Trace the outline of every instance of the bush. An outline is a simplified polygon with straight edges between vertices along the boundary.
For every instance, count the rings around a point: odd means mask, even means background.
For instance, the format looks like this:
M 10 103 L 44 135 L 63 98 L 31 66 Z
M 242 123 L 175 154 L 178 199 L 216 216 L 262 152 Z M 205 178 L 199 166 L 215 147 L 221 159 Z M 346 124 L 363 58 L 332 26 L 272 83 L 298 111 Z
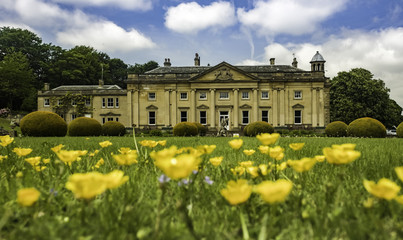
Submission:
M 401 123 L 400 123 L 396 129 L 397 136 L 400 138 L 403 138 L 403 122 Z
M 102 125 L 102 135 L 109 136 L 121 136 L 125 135 L 126 131 L 125 127 L 122 123 L 114 121 L 109 121 Z
M 198 134 L 201 136 L 205 136 L 207 132 L 207 127 L 201 124 L 202 123 L 195 122 L 194 123 L 196 126 L 198 130 Z
M 152 129 L 154 130 L 150 130 L 149 134 L 152 136 L 162 136 L 163 135 L 161 130 L 159 129 Z
M 248 136 L 248 134 L 247 130 L 249 126 L 249 124 L 247 125 L 243 128 L 243 134 L 244 136 Z
M 102 132 L 102 127 L 100 123 L 96 120 L 92 118 L 83 117 L 79 117 L 70 122 L 68 126 L 68 132 L 69 136 L 100 136 Z
M 357 137 L 365 137 L 382 138 L 386 137 L 386 129 L 384 125 L 379 121 L 375 119 L 367 117 L 363 117 L 365 118 L 360 118 L 353 121 L 349 124 L 347 130 L 347 134 L 348 136 Z
M 173 135 L 176 136 L 195 136 L 198 134 L 198 130 L 197 126 L 193 123 L 187 122 L 182 122 L 177 124 L 176 124 L 173 129 Z
M 28 136 L 42 137 L 47 136 L 65 136 L 67 132 L 67 123 L 58 114 L 51 112 L 41 111 L 37 111 L 28 114 L 21 119 L 20 126 L 22 134 Z
M 254 136 L 258 135 L 262 133 L 272 133 L 274 132 L 274 128 L 268 123 L 263 121 L 256 121 L 258 122 L 254 122 L 247 125 L 247 136 Z
M 348 125 L 345 123 L 341 121 L 334 121 L 327 125 L 325 129 L 325 132 L 328 137 L 343 137 L 347 136 L 347 129 Z

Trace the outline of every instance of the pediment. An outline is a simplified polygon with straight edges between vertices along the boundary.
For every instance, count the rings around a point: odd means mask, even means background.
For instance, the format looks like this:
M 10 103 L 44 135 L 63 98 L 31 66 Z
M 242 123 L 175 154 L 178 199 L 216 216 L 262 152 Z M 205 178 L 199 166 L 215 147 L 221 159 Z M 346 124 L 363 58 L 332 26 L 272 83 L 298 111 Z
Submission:
M 229 82 L 255 82 L 260 80 L 258 78 L 232 65 L 225 62 L 223 62 L 213 67 L 190 79 L 189 82 L 224 82 L 222 83 Z
M 247 104 L 244 104 L 239 107 L 242 109 L 250 109 L 253 107 Z
M 198 105 L 197 109 L 208 109 L 210 108 L 206 105 L 203 104 L 199 106 Z
M 293 105 L 292 108 L 304 108 L 304 106 L 300 104 L 295 104 L 297 105 Z
M 156 110 L 159 108 L 154 105 L 150 105 L 145 108 L 148 110 Z
M 121 114 L 113 113 L 114 112 L 110 112 L 106 113 L 100 114 L 100 116 L 121 116 Z

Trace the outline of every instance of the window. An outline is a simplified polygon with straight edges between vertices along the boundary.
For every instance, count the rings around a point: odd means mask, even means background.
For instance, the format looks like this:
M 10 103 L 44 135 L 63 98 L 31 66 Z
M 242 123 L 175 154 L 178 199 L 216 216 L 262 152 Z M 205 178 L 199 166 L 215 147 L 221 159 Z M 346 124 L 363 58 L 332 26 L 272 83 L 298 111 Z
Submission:
M 180 100 L 187 100 L 188 99 L 188 95 L 187 92 L 181 92 L 180 95 Z
M 85 100 L 85 104 L 86 106 L 90 106 L 91 104 L 91 99 L 87 98 Z
M 72 106 L 76 106 L 77 104 L 76 100 L 74 98 L 71 103 Z
M 249 111 L 242 111 L 242 124 L 246 124 L 245 125 L 249 123 Z
M 114 106 L 114 99 L 112 98 L 108 98 L 107 101 L 107 107 L 109 108 L 113 108 Z
M 219 97 L 221 99 L 229 99 L 229 93 L 227 92 L 220 92 Z
M 244 99 L 249 99 L 249 92 L 242 92 L 241 94 L 241 98 Z
M 44 99 L 44 107 L 49 107 L 50 105 L 50 99 L 46 99 L 48 98 Z
M 62 101 L 59 99 L 57 103 L 58 106 L 62 105 Z
M 269 121 L 269 117 L 268 112 L 270 111 L 266 110 L 262 110 L 262 121 L 267 122 Z
M 119 118 L 117 116 L 116 118 L 116 122 L 119 122 Z
M 187 122 L 187 111 L 181 111 L 180 114 L 180 118 L 181 122 Z
M 115 107 L 118 108 L 119 108 L 119 98 L 116 98 L 115 101 Z
M 294 99 L 302 99 L 302 91 L 294 91 Z
M 294 113 L 294 123 L 297 124 L 302 124 L 302 110 L 295 110 Z
M 150 111 L 148 115 L 149 115 L 149 125 L 155 125 L 156 123 L 156 112 L 154 111 Z
M 106 121 L 105 118 L 102 118 L 102 122 L 104 125 Z
M 200 92 L 199 95 L 199 99 L 202 100 L 206 100 L 207 98 L 207 93 L 205 92 Z
M 207 123 L 207 116 L 206 111 L 200 111 L 200 123 L 204 125 L 208 124 Z
M 71 114 L 71 120 L 73 120 L 77 118 L 77 115 L 75 114 Z
M 59 114 L 60 117 L 65 120 L 65 118 L 64 114 Z
M 262 91 L 261 94 L 261 99 L 269 99 L 269 92 L 267 91 Z
M 149 92 L 148 95 L 148 100 L 152 101 L 156 100 L 156 93 L 154 92 Z
M 105 108 L 106 106 L 106 99 L 104 98 L 102 98 L 102 108 Z
M 107 121 L 113 121 L 113 117 L 109 117 L 108 116 Z

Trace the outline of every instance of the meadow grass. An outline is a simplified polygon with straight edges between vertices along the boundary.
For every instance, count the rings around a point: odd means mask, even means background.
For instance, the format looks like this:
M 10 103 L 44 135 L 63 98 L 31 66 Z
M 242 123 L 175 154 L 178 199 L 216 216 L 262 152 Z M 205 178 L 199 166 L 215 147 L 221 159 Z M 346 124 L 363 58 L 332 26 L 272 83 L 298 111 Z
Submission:
M 232 150 L 227 143 L 232 138 L 199 137 L 137 138 L 137 142 L 145 139 L 167 140 L 167 147 L 174 145 L 178 147 L 196 147 L 204 144 L 217 146 L 213 153 L 203 157 L 203 168 L 198 174 L 190 176 L 191 183 L 170 180 L 162 185 L 158 180 L 162 173 L 154 164 L 148 153 L 154 149 L 138 146 L 141 153 L 138 163 L 130 166 L 118 166 L 111 156 L 111 152 L 117 154 L 120 147 L 135 147 L 133 137 L 82 137 L 38 138 L 26 137 L 17 139 L 7 147 L 0 147 L 0 155 L 9 156 L 0 163 L 0 239 L 207 239 L 315 239 L 401 239 L 403 235 L 403 206 L 396 202 L 376 199 L 372 207 L 367 208 L 362 204 L 371 196 L 363 186 L 363 179 L 377 181 L 382 178 L 388 178 L 403 187 L 393 169 L 403 165 L 403 139 L 394 138 L 380 139 L 283 137 L 276 143 L 285 148 L 285 160 L 322 155 L 322 149 L 333 144 L 354 143 L 362 155 L 358 160 L 346 165 L 333 165 L 326 162 L 318 163 L 310 171 L 298 173 L 289 167 L 277 175 L 271 174 L 254 178 L 250 175 L 236 176 L 229 170 L 242 161 L 253 160 L 255 165 L 274 161 L 256 150 L 260 143 L 256 138 L 243 138 L 244 144 L 240 150 Z M 284 203 L 270 205 L 261 200 L 260 195 L 252 194 L 248 201 L 233 207 L 219 194 L 228 181 L 239 178 L 248 179 L 250 185 L 277 178 L 284 178 L 293 181 L 293 189 Z M 76 199 L 71 191 L 65 188 L 68 177 L 74 173 L 96 171 L 107 173 L 115 169 L 123 170 L 130 180 L 117 189 L 109 190 L 90 201 Z M 70 167 L 60 162 L 50 148 L 63 143 L 68 150 L 101 150 L 95 157 L 85 156 Z M 45 170 L 37 172 L 21 157 L 16 156 L 11 150 L 15 147 L 24 147 L 34 149 L 30 156 L 40 156 L 52 159 Z M 17 190 L 26 187 L 36 187 L 41 193 L 40 199 L 31 207 L 20 207 L 16 201 Z M 225 159 L 220 166 L 215 167 L 208 163 L 208 158 L 222 155 Z M 304 149 L 294 152 L 287 144 L 305 142 Z M 248 157 L 241 152 L 245 149 L 254 149 L 258 152 Z M 114 145 L 101 149 L 99 142 L 110 140 Z M 105 160 L 105 164 L 94 170 L 94 166 L 101 157 Z M 206 175 L 215 182 L 211 185 L 205 182 Z M 24 173 L 22 177 L 16 177 L 18 172 Z M 160 150 L 165 147 L 157 146 L 154 150 Z

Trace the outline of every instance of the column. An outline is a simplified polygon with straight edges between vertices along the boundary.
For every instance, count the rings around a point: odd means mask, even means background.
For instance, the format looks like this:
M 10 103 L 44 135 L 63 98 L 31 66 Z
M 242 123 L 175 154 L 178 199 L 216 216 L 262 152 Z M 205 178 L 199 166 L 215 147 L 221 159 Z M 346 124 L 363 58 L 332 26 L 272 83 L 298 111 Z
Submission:
M 133 124 L 135 124 L 137 128 L 140 127 L 140 119 L 139 112 L 140 108 L 139 97 L 139 90 L 135 89 L 133 94 L 134 96 L 133 102 L 134 102 L 133 114 L 134 118 Z
M 164 125 L 168 126 L 169 125 L 171 124 L 170 114 L 171 116 L 170 109 L 170 89 L 166 89 L 164 93 L 164 99 L 165 103 L 164 110 Z
M 174 126 L 177 124 L 177 93 L 176 89 L 174 89 L 173 91 L 172 89 L 171 100 L 171 125 Z
M 285 124 L 285 103 L 284 88 L 283 88 L 281 89 L 280 90 L 279 102 L 280 108 L 279 106 L 280 110 L 280 126 L 284 126 Z
M 290 115 L 289 113 L 290 109 L 289 102 L 290 104 L 289 97 L 289 90 L 288 86 L 286 87 L 285 88 L 285 120 L 284 125 L 287 125 L 285 124 L 290 123 L 289 117 Z
M 196 98 L 195 100 L 196 94 L 195 95 L 196 89 L 191 89 L 190 100 L 190 122 L 198 122 L 200 121 L 196 121 Z
M 318 121 L 317 106 L 317 100 L 318 102 L 317 95 L 317 90 L 316 88 L 312 88 L 312 127 L 316 127 L 318 124 L 317 119 Z
M 234 93 L 234 106 L 233 117 L 234 127 L 236 130 L 239 126 L 239 97 L 238 95 L 239 89 L 233 89 Z
M 215 89 L 210 89 L 210 126 L 211 128 L 215 128 Z
M 253 107 L 252 111 L 253 113 L 253 117 L 252 121 L 258 121 L 258 100 L 259 102 L 258 96 L 258 92 L 257 88 L 254 88 L 253 91 Z
M 128 90 L 127 93 L 127 102 L 128 118 L 128 123 L 130 127 L 132 126 L 133 122 L 133 110 L 132 103 L 133 105 L 132 92 L 134 90 Z
M 319 125 L 320 127 L 324 127 L 325 126 L 324 121 L 325 121 L 324 112 L 324 92 L 323 88 L 320 88 L 319 93 Z
M 278 98 L 277 89 L 273 89 L 273 127 L 276 127 L 278 124 Z

